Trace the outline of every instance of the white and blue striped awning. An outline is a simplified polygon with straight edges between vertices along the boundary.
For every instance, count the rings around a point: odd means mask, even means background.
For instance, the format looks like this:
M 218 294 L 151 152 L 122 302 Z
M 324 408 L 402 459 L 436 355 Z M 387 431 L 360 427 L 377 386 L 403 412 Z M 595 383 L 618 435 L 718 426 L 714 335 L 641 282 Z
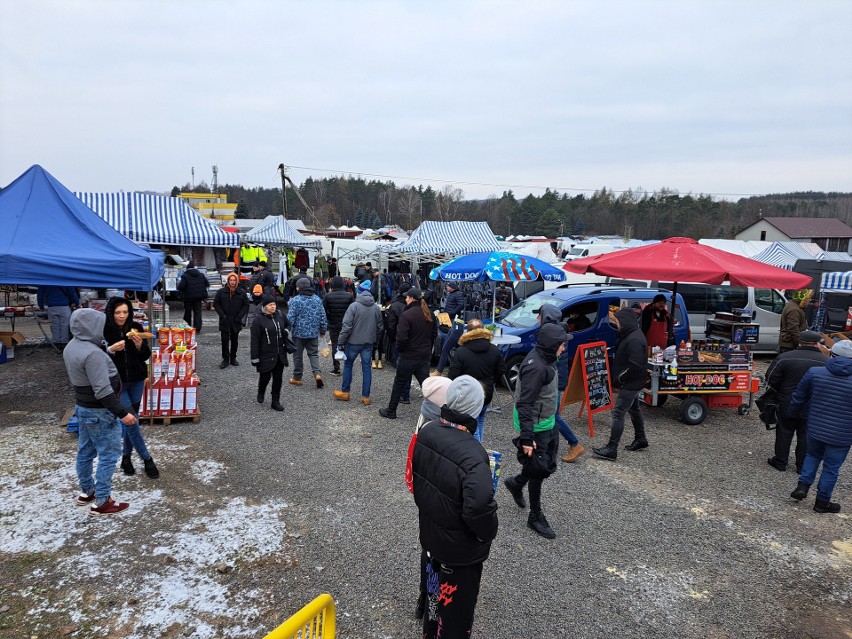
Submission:
M 852 271 L 836 271 L 834 272 L 826 272 L 822 274 L 820 288 L 823 291 L 852 291 Z
M 87 193 L 75 192 L 78 198 L 120 233 L 134 242 L 159 245 L 224 247 L 235 248 L 240 246 L 240 238 L 238 234 L 226 231 L 197 212 L 182 199 L 135 192 L 103 193 Z
M 767 248 L 753 257 L 754 260 L 782 268 L 792 270 L 797 260 L 802 259 L 812 260 L 819 259 L 822 252 L 818 245 L 811 243 L 791 242 L 775 242 Z
M 462 255 L 466 254 L 501 250 L 501 246 L 486 222 L 469 222 L 463 221 L 447 222 L 425 221 L 415 230 L 407 240 L 382 246 L 380 250 L 384 252 L 391 252 L 428 255 L 441 254 Z
M 244 235 L 245 241 L 257 244 L 292 247 L 320 248 L 322 243 L 318 240 L 311 240 L 306 238 L 298 231 L 282 216 L 267 216 L 262 223 Z

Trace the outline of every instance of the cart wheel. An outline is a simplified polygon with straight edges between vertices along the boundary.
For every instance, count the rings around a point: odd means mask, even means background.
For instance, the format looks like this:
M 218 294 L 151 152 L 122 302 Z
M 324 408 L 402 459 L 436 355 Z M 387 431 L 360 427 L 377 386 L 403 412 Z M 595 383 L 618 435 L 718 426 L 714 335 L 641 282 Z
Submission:
M 705 420 L 708 413 L 708 407 L 705 401 L 699 397 L 688 397 L 682 402 L 680 410 L 680 418 L 682 422 L 691 425 L 696 425 L 701 423 Z
M 738 414 L 741 415 L 748 415 L 750 411 L 748 404 L 741 404 L 738 408 Z

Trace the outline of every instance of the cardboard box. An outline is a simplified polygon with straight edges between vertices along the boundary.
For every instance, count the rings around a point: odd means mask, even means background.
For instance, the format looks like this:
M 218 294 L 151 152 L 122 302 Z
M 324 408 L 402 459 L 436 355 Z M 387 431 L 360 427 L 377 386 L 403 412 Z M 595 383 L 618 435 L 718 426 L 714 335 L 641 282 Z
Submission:
M 5 331 L 0 331 L 0 342 L 6 345 L 7 349 L 14 349 L 15 346 L 25 341 L 24 335 L 19 332 Z

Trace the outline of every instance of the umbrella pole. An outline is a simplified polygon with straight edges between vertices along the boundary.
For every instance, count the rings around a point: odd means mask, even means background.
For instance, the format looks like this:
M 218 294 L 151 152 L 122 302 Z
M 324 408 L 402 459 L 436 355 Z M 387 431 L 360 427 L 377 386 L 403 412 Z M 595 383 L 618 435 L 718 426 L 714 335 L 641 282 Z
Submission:
M 673 284 L 672 291 L 671 308 L 670 312 L 672 319 L 672 333 L 669 337 L 674 341 L 674 332 L 675 314 L 675 310 L 677 290 L 677 283 L 676 280 Z M 677 346 L 677 344 L 674 345 Z
M 497 285 L 496 281 L 492 281 L 493 290 L 492 311 L 492 325 L 494 325 L 496 321 L 496 289 Z

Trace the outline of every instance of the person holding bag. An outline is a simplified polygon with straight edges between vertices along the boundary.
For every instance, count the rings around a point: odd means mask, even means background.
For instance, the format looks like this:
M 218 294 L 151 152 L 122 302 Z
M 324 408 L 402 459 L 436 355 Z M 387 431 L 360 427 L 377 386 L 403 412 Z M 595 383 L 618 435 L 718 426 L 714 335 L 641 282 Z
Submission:
M 262 312 L 254 318 L 250 331 L 251 364 L 255 367 L 259 374 L 257 399 L 258 403 L 264 403 L 266 389 L 271 379 L 272 383 L 271 396 L 271 409 L 278 411 L 284 411 L 280 401 L 284 367 L 289 366 L 288 356 L 291 346 L 288 318 L 278 311 L 275 297 L 269 293 L 262 297 L 260 308 Z

